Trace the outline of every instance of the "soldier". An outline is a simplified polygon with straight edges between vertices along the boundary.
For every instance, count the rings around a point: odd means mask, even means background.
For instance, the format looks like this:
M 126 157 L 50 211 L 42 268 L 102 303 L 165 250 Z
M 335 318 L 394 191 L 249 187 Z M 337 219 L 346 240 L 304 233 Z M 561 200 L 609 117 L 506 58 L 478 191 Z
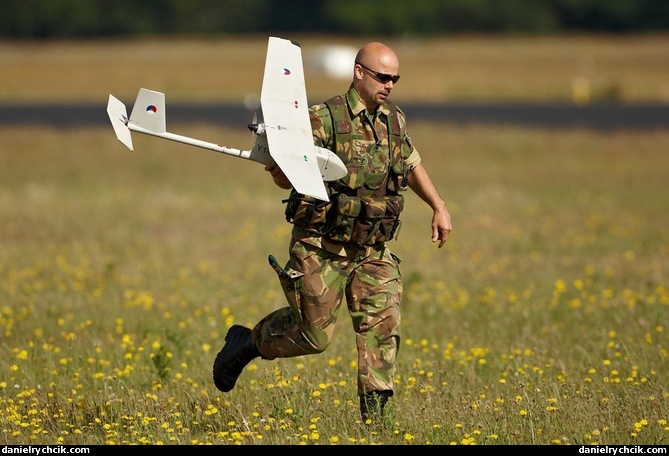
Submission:
M 270 263 L 278 275 L 289 305 L 269 314 L 252 329 L 233 324 L 225 338 L 225 344 L 215 359 L 212 373 L 216 387 L 224 393 L 232 390 L 244 367 L 257 356 L 267 360 L 321 353 L 329 346 L 341 304 L 345 300 L 355 331 L 358 356 L 357 390 L 362 421 L 381 419 L 385 404 L 395 391 L 394 376 L 400 340 L 400 303 L 403 291 L 398 259 L 386 244 L 397 232 L 404 203 L 402 192 L 410 188 L 432 208 L 432 241 L 442 248 L 452 228 L 450 215 L 445 203 L 438 193 L 406 131 L 405 115 L 388 97 L 399 80 L 399 59 L 390 48 L 380 42 L 371 42 L 360 48 L 355 60 L 352 83 L 346 93 L 309 109 L 315 144 L 333 150 L 347 166 L 348 176 L 326 184 L 330 199 L 326 202 L 297 193 L 278 166 L 273 163 L 265 167 L 278 187 L 291 190 L 286 207 L 286 218 L 293 226 L 289 248 L 290 257 L 285 267 L 281 267 L 270 255 Z

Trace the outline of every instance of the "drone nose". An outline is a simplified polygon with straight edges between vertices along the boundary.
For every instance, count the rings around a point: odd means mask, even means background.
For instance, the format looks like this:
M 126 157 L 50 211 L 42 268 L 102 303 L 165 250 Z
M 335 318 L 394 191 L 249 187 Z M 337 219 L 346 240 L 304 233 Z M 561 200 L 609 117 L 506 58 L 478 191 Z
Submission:
M 252 124 L 248 124 L 248 128 L 253 132 L 258 135 L 263 135 L 265 131 L 265 127 L 264 123 L 250 123 Z

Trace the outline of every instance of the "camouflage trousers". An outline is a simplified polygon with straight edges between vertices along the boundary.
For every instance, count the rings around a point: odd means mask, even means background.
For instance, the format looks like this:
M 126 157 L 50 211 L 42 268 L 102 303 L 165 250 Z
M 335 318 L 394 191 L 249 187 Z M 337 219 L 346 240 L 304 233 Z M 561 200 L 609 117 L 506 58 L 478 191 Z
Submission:
M 402 284 L 398 258 L 385 247 L 362 256 L 356 254 L 343 256 L 303 242 L 293 239 L 290 258 L 285 268 L 274 265 L 289 305 L 270 313 L 253 328 L 253 336 L 259 351 L 264 359 L 286 358 L 323 352 L 330 344 L 340 308 L 345 298 L 355 333 L 358 359 L 357 395 L 375 391 L 394 391 L 394 376 L 400 339 L 400 303 L 402 295 Z

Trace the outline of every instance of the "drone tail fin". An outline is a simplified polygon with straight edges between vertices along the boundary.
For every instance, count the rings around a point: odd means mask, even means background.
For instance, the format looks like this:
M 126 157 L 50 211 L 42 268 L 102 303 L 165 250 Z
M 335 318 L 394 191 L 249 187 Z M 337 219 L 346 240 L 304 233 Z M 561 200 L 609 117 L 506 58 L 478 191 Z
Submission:
M 118 140 L 129 150 L 133 152 L 133 145 L 130 130 L 127 125 L 128 121 L 127 113 L 125 105 L 119 100 L 110 94 L 108 99 L 107 112 Z
M 166 114 L 165 97 L 164 93 L 159 92 L 143 88 L 141 88 L 136 99 L 132 112 L 129 119 L 131 123 L 154 133 L 166 133 Z

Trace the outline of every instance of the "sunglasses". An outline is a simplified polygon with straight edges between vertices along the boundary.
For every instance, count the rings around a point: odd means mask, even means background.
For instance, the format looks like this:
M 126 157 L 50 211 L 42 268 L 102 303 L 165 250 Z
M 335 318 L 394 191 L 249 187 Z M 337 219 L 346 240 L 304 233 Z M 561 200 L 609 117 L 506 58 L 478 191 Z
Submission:
M 374 75 L 381 83 L 386 84 L 391 81 L 395 84 L 399 81 L 401 75 L 393 75 L 382 73 L 377 72 L 373 70 L 361 63 L 356 61 L 355 64 L 359 65 Z

